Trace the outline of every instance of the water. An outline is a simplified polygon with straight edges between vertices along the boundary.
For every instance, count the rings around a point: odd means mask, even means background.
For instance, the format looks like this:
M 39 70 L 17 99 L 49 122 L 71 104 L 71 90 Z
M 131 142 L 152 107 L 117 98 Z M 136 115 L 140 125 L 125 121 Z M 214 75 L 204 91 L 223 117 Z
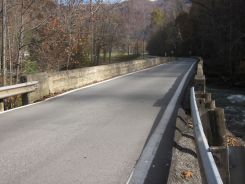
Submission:
M 235 136 L 242 138 L 245 142 L 245 90 L 243 89 L 236 89 L 221 87 L 216 87 L 212 84 L 207 86 L 207 91 L 211 93 L 212 93 L 212 97 L 216 102 L 216 106 L 219 107 L 224 108 L 226 120 L 226 124 L 229 131 L 230 130 Z

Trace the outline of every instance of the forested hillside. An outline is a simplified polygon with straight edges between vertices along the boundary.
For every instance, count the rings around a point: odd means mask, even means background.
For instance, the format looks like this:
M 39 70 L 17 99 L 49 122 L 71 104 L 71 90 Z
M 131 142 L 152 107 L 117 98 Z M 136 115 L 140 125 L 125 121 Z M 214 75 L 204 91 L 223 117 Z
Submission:
M 222 78 L 223 80 L 228 81 L 233 84 L 238 84 L 245 81 L 245 22 L 244 20 L 245 14 L 244 10 L 245 4 L 244 0 L 235 0 L 237 1 L 227 0 L 223 1 L 219 0 L 193 0 L 189 11 L 183 11 L 178 13 L 174 20 L 169 22 L 163 21 L 162 25 L 151 35 L 148 46 L 149 54 L 160 55 L 190 56 L 190 55 L 201 56 L 205 59 L 206 72 L 210 75 Z M 163 10 L 163 14 L 167 11 Z
M 245 80 L 244 45 L 245 26 L 243 6 L 245 7 L 244 1 L 240 0 L 233 1 L 209 0 L 130 0 L 126 1 L 120 0 L 41 0 L 0 0 L 1 4 L 1 23 L 0 34 L 1 61 L 0 65 L 1 75 L 1 85 L 18 83 L 21 75 L 30 73 L 66 70 L 95 65 L 105 64 L 143 57 L 147 52 L 152 55 L 169 56 L 204 56 L 208 73 L 223 78 L 232 82 Z

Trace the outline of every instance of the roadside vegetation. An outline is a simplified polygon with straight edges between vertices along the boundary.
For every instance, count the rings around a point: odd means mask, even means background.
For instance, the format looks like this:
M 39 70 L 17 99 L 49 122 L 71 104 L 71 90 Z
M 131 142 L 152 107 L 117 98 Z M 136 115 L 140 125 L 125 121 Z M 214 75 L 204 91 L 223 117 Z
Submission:
M 21 75 L 39 72 L 48 72 L 65 70 L 124 61 L 142 57 L 145 53 L 158 56 L 200 56 L 204 58 L 207 75 L 216 77 L 230 84 L 241 86 L 245 84 L 245 40 L 244 1 L 240 0 L 233 1 L 211 0 L 154 0 L 131 0 L 125 1 L 119 0 L 0 0 L 0 13 L 1 17 L 0 40 L 1 57 L 0 70 L 0 85 L 8 85 L 18 83 Z
M 145 38 L 146 33 L 145 30 L 149 23 L 150 12 L 156 7 L 155 3 L 148 0 L 132 0 L 128 1 L 116 0 L 85 0 L 44 0 L 40 1 L 36 0 L 0 0 L 1 17 L 0 22 L 2 26 L 0 27 L 1 39 L 0 46 L 1 52 L 0 75 L 1 81 L 0 85 L 10 85 L 20 82 L 20 76 L 31 73 L 42 72 L 49 72 L 65 70 L 124 61 L 140 58 L 144 52 L 146 43 Z

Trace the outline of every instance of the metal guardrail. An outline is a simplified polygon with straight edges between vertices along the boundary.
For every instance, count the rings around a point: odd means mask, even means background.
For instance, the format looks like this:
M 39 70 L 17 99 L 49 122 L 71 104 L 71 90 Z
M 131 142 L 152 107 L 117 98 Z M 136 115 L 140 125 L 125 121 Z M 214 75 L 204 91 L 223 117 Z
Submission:
M 191 102 L 191 112 L 193 120 L 194 128 L 194 132 L 197 146 L 200 157 L 201 164 L 204 171 L 206 182 L 209 184 L 223 184 L 221 177 L 213 157 L 212 153 L 210 152 L 210 148 L 208 144 L 208 142 L 204 133 L 203 128 L 200 117 L 198 107 L 197 107 L 195 94 L 194 87 L 192 87 L 191 90 L 191 98 L 190 96 Z
M 0 112 L 4 111 L 5 110 L 4 103 L 4 99 L 10 97 L 18 95 L 21 95 L 22 103 L 22 105 L 26 105 L 29 104 L 29 100 L 28 93 L 30 93 L 36 90 L 38 86 L 38 82 L 36 81 L 32 81 L 34 82 L 31 82 L 19 84 L 8 86 L 0 87 Z
M 13 96 L 23 94 L 32 92 L 36 90 L 37 88 L 38 82 L 36 81 L 32 81 L 34 82 L 31 82 L 19 84 L 8 86 L 0 87 L 0 99 L 2 99 Z

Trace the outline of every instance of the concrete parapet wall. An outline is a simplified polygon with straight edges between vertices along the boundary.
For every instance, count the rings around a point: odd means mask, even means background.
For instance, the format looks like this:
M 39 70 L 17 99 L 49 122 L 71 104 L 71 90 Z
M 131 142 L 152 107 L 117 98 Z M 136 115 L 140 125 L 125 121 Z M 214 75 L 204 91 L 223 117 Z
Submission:
M 33 102 L 42 99 L 44 97 L 49 95 L 49 88 L 48 73 L 44 72 L 45 73 L 40 73 L 34 74 L 23 76 L 21 77 L 21 81 L 24 82 L 37 81 L 39 82 L 37 90 L 35 92 L 28 94 L 29 102 Z
M 22 77 L 22 82 L 39 81 L 39 85 L 37 90 L 29 95 L 30 101 L 33 102 L 39 100 L 48 95 L 58 93 L 69 90 L 74 89 L 98 82 L 115 77 L 137 71 L 147 68 L 152 67 L 166 62 L 170 59 L 166 58 L 150 58 L 152 59 L 129 61 L 131 62 L 125 62 L 107 65 L 96 66 L 72 70 L 64 71 L 49 73 L 40 73 L 28 75 Z

